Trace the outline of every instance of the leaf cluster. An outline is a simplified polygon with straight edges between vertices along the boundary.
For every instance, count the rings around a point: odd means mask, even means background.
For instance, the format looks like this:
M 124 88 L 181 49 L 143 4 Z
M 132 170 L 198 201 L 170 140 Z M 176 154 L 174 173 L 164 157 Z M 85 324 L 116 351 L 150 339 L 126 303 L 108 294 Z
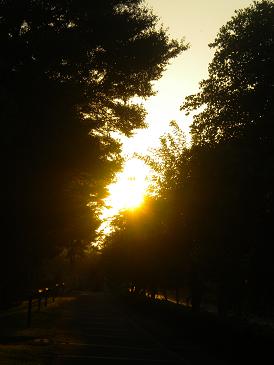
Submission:
M 265 128 L 271 128 L 270 124 L 273 119 L 273 98 L 274 92 L 273 87 L 274 83 L 273 76 L 273 56 L 274 50 L 273 31 L 274 25 L 273 16 L 274 6 L 272 1 L 262 0 L 243 10 L 236 11 L 236 15 L 225 25 L 221 28 L 214 42 L 208 45 L 215 50 L 213 59 L 208 68 L 209 76 L 200 83 L 200 91 L 196 94 L 187 97 L 182 107 L 186 112 L 196 111 L 200 112 L 195 115 L 191 130 L 194 143 L 202 145 L 216 143 L 244 137 L 248 134 L 256 134 L 258 138 L 263 138 Z
M 274 184 L 273 95 L 273 75 L 274 1 L 262 0 L 237 13 L 220 31 L 211 47 L 215 48 L 215 55 L 209 66 L 209 78 L 200 83 L 200 92 L 187 98 L 183 106 L 184 110 L 197 112 L 191 127 L 192 146 L 187 148 L 183 134 L 174 122 L 172 132 L 162 137 L 160 148 L 144 160 L 154 169 L 158 196 L 152 199 L 149 216 L 136 219 L 135 231 L 131 229 L 131 220 L 125 219 L 117 234 L 110 239 L 112 250 L 119 241 L 120 257 L 127 251 L 124 274 L 125 280 L 134 282 L 138 286 L 143 285 L 146 291 L 153 284 L 154 288 L 169 289 L 184 286 L 187 278 L 192 298 L 201 296 L 201 285 L 198 294 L 191 282 L 202 283 L 208 288 L 207 294 L 223 314 L 228 310 L 239 314 L 243 308 L 248 312 L 273 315 L 274 294 L 272 285 L 274 252 L 272 243 L 274 210 L 273 189 Z M 132 273 L 128 265 L 137 257 L 138 261 Z M 136 239 L 135 232 L 142 235 Z
M 98 1 L 78 0 L 0 0 L 0 116 L 2 124 L 3 171 L 5 185 L 3 207 L 5 218 L 4 243 L 1 263 L 4 273 L 9 265 L 17 267 L 10 281 L 16 282 L 17 273 L 25 267 L 29 267 L 29 271 L 22 278 L 34 277 L 42 260 L 59 252 L 66 241 L 86 239 L 98 225 L 87 205 L 90 193 L 95 194 L 103 190 L 98 184 L 106 184 L 120 164 L 120 146 L 112 137 L 113 131 L 129 135 L 133 129 L 144 126 L 145 111 L 142 107 L 133 103 L 130 99 L 135 96 L 146 98 L 153 94 L 152 81 L 160 78 L 169 60 L 187 48 L 184 44 L 169 38 L 165 31 L 157 26 L 158 18 L 138 0 L 102 0 Z M 14 252 L 19 259 L 14 259 Z

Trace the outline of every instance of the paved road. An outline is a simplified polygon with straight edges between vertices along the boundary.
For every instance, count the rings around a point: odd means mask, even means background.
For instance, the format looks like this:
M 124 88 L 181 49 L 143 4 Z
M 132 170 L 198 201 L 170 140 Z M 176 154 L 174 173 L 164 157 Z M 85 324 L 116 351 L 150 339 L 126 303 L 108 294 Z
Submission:
M 119 364 L 187 364 L 184 360 L 179 358 L 177 354 L 171 352 L 158 342 L 126 313 L 111 295 L 107 293 L 82 293 L 82 295 L 78 295 L 76 300 L 69 303 L 63 309 L 62 314 L 58 319 L 56 325 L 56 334 L 53 340 L 53 351 L 52 364 L 56 365 L 65 364 Z
M 236 354 L 237 344 L 230 342 L 230 334 L 236 334 L 240 340 L 241 348 L 248 333 L 229 330 L 228 334 L 220 327 L 216 326 L 215 322 L 205 321 L 198 327 L 195 318 L 190 322 L 187 316 L 184 321 L 171 310 L 174 315 L 169 318 L 169 311 L 159 311 L 159 305 L 148 307 L 148 311 L 137 310 L 126 301 L 122 304 L 108 292 L 91 293 L 85 292 L 79 292 L 58 298 L 54 302 L 49 299 L 48 306 L 42 305 L 40 312 L 35 304 L 33 308 L 32 325 L 29 329 L 26 325 L 26 304 L 8 311 L 3 311 L 0 316 L 0 365 L 23 365 L 118 364 L 167 364 L 198 365 L 202 364 L 221 365 L 244 364 L 249 351 L 249 340 L 254 345 L 255 355 L 249 354 L 250 359 L 259 359 L 258 363 L 262 363 L 262 349 L 268 349 L 267 355 L 271 353 L 272 345 L 272 336 L 265 345 L 265 337 L 261 338 L 262 343 L 258 344 L 251 335 L 245 341 L 245 346 L 241 353 L 241 358 Z M 216 342 L 216 331 L 221 340 Z M 149 314 L 155 309 L 156 311 L 153 316 Z M 213 328 L 208 327 L 209 323 L 213 323 Z M 238 336 L 242 333 L 246 336 L 242 338 Z M 177 325 L 177 320 L 181 319 L 181 323 Z

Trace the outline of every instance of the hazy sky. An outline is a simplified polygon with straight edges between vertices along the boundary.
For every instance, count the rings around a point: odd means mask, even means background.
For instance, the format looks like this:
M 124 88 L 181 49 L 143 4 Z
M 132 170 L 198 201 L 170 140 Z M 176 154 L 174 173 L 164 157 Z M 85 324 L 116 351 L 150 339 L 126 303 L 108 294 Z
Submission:
M 213 51 L 209 49 L 208 44 L 214 40 L 221 26 L 225 24 L 233 15 L 236 9 L 244 8 L 254 2 L 250 0 L 146 0 L 147 5 L 153 9 L 154 13 L 158 15 L 165 28 L 168 28 L 168 33 L 173 37 L 177 39 L 185 38 L 186 42 L 190 44 L 190 48 L 172 61 L 171 65 L 167 69 L 162 78 L 155 84 L 155 88 L 158 92 L 157 96 L 151 98 L 145 104 L 148 111 L 147 120 L 150 126 L 149 130 L 140 131 L 134 139 L 125 143 L 125 149 L 129 154 L 135 151 L 142 152 L 149 146 L 155 144 L 159 136 L 166 130 L 169 123 L 172 119 L 176 120 L 182 125 L 186 127 L 190 122 L 179 109 L 185 96 L 194 93 L 198 90 L 198 83 L 207 76 L 207 71 L 208 65 L 213 55 Z
M 157 96 L 150 98 L 145 104 L 148 111 L 147 121 L 149 124 L 149 128 L 138 133 L 135 137 L 124 142 L 124 152 L 130 156 L 133 152 L 146 153 L 147 148 L 155 146 L 160 137 L 168 128 L 169 122 L 175 119 L 182 127 L 187 126 L 190 122 L 179 109 L 183 102 L 185 96 L 197 92 L 199 81 L 207 77 L 207 67 L 214 53 L 208 47 L 208 43 L 212 42 L 220 29 L 234 14 L 234 10 L 245 7 L 254 2 L 249 0 L 146 0 L 148 6 L 153 8 L 154 12 L 158 15 L 165 28 L 169 28 L 169 34 L 174 38 L 180 39 L 185 38 L 186 42 L 190 44 L 190 48 L 180 56 L 173 60 L 161 79 L 154 86 L 159 91 Z M 109 222 L 120 209 L 136 206 L 136 198 L 141 201 L 145 193 L 148 183 L 146 178 L 149 174 L 140 161 L 132 160 L 126 163 L 124 171 L 117 175 L 117 182 L 109 186 L 110 196 L 106 202 L 107 208 L 102 211 L 102 218 L 106 219 L 100 229 L 106 233 L 109 228 Z

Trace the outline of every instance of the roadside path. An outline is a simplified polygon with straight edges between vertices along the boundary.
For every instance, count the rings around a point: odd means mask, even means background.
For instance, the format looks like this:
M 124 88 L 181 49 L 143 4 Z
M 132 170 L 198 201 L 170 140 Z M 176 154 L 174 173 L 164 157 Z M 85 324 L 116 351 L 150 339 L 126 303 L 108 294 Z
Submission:
M 104 364 L 183 364 L 188 364 L 176 354 L 170 351 L 161 344 L 150 334 L 143 329 L 140 324 L 130 317 L 110 293 L 105 292 L 93 293 L 82 292 L 62 302 L 62 298 L 50 307 L 40 313 L 34 314 L 32 328 L 21 330 L 9 329 L 9 337 L 2 336 L 2 344 L 0 343 L 0 365 L 12 364 L 37 365 Z

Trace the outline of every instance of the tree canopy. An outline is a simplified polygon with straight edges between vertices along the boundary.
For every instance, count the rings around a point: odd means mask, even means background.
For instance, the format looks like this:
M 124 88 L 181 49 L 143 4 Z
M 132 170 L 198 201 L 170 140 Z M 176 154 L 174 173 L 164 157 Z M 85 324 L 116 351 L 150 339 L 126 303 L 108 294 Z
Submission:
M 90 210 L 86 207 L 96 179 L 103 181 L 113 173 L 113 163 L 117 158 L 119 150 L 110 134 L 115 131 L 129 135 L 133 129 L 143 127 L 145 112 L 143 108 L 130 100 L 134 97 L 148 97 L 153 94 L 152 81 L 159 78 L 171 58 L 176 56 L 187 47 L 184 43 L 169 38 L 164 29 L 158 27 L 158 18 L 142 5 L 141 0 L 102 0 L 98 1 L 76 0 L 1 0 L 0 5 L 0 112 L 2 124 L 5 191 L 4 205 L 5 219 L 4 242 L 9 241 L 9 250 L 5 242 L 3 256 L 7 263 L 12 261 L 14 251 L 20 258 L 22 268 L 28 261 L 37 262 L 43 255 L 52 254 L 68 239 L 81 239 L 88 236 L 94 225 Z
M 274 41 L 273 36 L 274 20 L 273 16 L 274 6 L 273 1 L 264 0 L 257 2 L 245 9 L 237 11 L 235 16 L 225 25 L 221 28 L 214 42 L 208 45 L 215 50 L 213 59 L 208 68 L 209 76 L 200 83 L 200 91 L 196 94 L 187 97 L 182 107 L 185 111 L 201 111 L 193 117 L 194 119 L 191 129 L 194 144 L 205 144 L 226 141 L 248 135 L 255 135 L 257 139 L 265 140 L 266 135 L 271 136 L 273 128 L 273 98 L 274 92 L 273 65 Z
M 209 66 L 209 78 L 200 83 L 200 93 L 188 97 L 182 108 L 189 112 L 196 111 L 191 129 L 192 144 L 189 149 L 182 132 L 176 123 L 172 122 L 173 130 L 161 139 L 161 147 L 144 159 L 155 171 L 156 195 L 143 209 L 143 218 L 138 211 L 133 226 L 131 217 L 126 217 L 116 235 L 110 237 L 110 248 L 114 254 L 110 267 L 120 273 L 120 267 L 124 269 L 122 277 L 136 282 L 136 286 L 143 285 L 146 291 L 151 284 L 161 289 L 187 286 L 192 299 L 192 308 L 199 308 L 203 289 L 223 315 L 229 308 L 231 313 L 240 314 L 242 310 L 253 313 L 273 314 L 274 293 L 272 280 L 274 251 L 272 242 L 274 209 L 273 192 L 274 181 L 273 158 L 274 154 L 273 125 L 273 38 L 273 1 L 262 0 L 243 10 L 237 11 L 232 20 L 222 27 L 211 47 L 216 47 L 215 56 Z M 124 257 L 124 267 L 116 258 L 115 253 L 119 252 L 118 257 Z M 132 273 L 130 263 L 139 260 Z M 144 213 L 149 212 L 148 218 Z

